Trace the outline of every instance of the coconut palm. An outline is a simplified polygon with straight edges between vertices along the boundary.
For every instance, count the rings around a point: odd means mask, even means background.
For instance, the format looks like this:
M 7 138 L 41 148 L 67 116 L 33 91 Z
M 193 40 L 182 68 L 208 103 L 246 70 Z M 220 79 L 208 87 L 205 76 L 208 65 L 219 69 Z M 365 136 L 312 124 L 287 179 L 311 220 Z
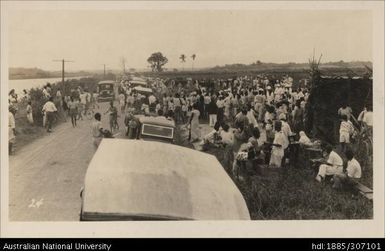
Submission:
M 191 57 L 193 61 L 192 62 L 192 71 L 194 68 L 194 63 L 196 56 L 196 54 L 193 54 Z
M 181 56 L 179 58 L 181 61 L 183 68 L 184 71 L 184 64 L 186 61 L 186 56 L 183 54 L 181 54 Z

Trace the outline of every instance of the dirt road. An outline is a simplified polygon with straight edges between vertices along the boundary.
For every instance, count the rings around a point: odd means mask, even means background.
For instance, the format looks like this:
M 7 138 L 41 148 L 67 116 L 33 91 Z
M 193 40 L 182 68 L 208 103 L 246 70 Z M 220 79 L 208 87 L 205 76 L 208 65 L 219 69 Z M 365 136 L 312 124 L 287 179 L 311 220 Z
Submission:
M 48 133 L 43 137 L 38 139 L 18 150 L 15 155 L 10 156 L 9 175 L 9 217 L 11 221 L 77 221 L 79 218 L 79 214 L 81 203 L 80 194 L 80 190 L 83 185 L 87 167 L 95 152 L 91 135 L 91 126 L 92 120 L 85 119 L 78 122 L 78 126 L 74 128 L 69 121 L 53 128 L 54 132 Z M 108 109 L 108 103 L 100 103 L 100 108 L 95 111 L 102 112 L 102 119 L 103 127 L 109 129 L 108 116 L 103 114 Z M 124 115 L 119 113 L 119 119 L 120 131 L 113 132 L 116 138 L 124 138 L 125 130 L 123 123 Z M 203 136 L 213 129 L 206 124 L 202 124 L 200 128 Z M 264 131 L 261 138 L 265 137 Z
M 91 120 L 86 119 L 78 122 L 78 127 L 73 128 L 70 122 L 63 123 L 58 126 L 53 128 L 54 132 L 48 133 L 43 137 L 18 150 L 15 155 L 10 156 L 9 175 L 9 219 L 12 221 L 77 221 L 79 218 L 80 202 L 80 190 L 83 185 L 84 179 L 88 164 L 92 158 L 95 151 L 92 141 L 91 132 Z M 124 137 L 123 115 L 119 115 L 120 134 L 116 137 Z M 108 115 L 102 115 L 102 122 L 104 127 L 108 129 Z M 98 111 L 105 112 L 108 106 L 108 103 L 101 103 Z

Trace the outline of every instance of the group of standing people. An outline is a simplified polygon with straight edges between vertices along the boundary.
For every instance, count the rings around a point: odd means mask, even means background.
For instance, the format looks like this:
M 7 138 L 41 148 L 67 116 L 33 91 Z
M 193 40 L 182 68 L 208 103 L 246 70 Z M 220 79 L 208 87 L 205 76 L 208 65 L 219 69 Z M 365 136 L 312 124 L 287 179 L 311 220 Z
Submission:
M 178 99 L 184 112 L 183 105 L 186 104 L 187 121 L 182 118 L 182 123 L 187 123 L 190 133 L 190 141 L 193 142 L 202 140 L 202 144 L 218 143 L 224 146 L 226 158 L 226 162 L 232 163 L 232 172 L 239 175 L 239 165 L 245 152 L 252 151 L 255 159 L 259 159 L 273 167 L 281 167 L 287 154 L 289 143 L 289 138 L 294 131 L 297 135 L 303 133 L 304 114 L 308 93 L 306 89 L 293 90 L 290 85 L 286 82 L 286 78 L 275 81 L 271 81 L 265 77 L 258 78 L 241 77 L 234 80 L 230 80 L 211 86 L 195 85 L 195 89 L 190 93 L 182 89 L 180 94 L 164 95 L 162 104 L 164 110 L 178 121 L 179 111 L 173 107 L 176 102 L 179 107 Z M 213 127 L 213 131 L 204 136 L 201 135 L 200 121 L 208 121 L 209 125 Z M 268 143 L 269 150 L 265 152 L 263 142 Z M 266 138 L 260 139 L 262 131 L 266 131 Z
M 176 93 L 172 95 L 164 95 L 162 106 L 165 112 L 173 116 L 177 122 L 180 112 L 174 108 L 175 99 L 181 100 L 181 105 L 186 104 L 187 123 L 190 130 L 190 138 L 192 142 L 201 140 L 204 145 L 215 143 L 223 145 L 226 162 L 232 163 L 232 172 L 238 175 L 242 161 L 252 149 L 254 159 L 258 158 L 271 167 L 281 167 L 286 164 L 289 157 L 291 141 L 296 141 L 307 147 L 312 147 L 314 142 L 307 136 L 304 129 L 305 117 L 305 109 L 309 94 L 307 88 L 292 89 L 290 81 L 285 78 L 277 80 L 271 80 L 265 77 L 250 78 L 246 76 L 226 81 L 217 81 L 217 85 L 212 86 L 196 85 L 195 90 L 189 93 L 182 88 L 181 93 Z M 337 112 L 341 119 L 340 130 L 340 140 L 341 150 L 347 158 L 347 167 L 341 172 L 342 162 L 335 155 L 337 154 L 330 145 L 323 147 L 325 159 L 333 164 L 322 164 L 316 179 L 321 182 L 327 174 L 333 173 L 337 188 L 342 183 L 352 178 L 357 179 L 361 178 L 361 168 L 352 151 L 348 146 L 355 134 L 350 118 L 353 110 L 345 103 Z M 371 128 L 372 124 L 372 110 L 367 106 L 357 119 Z M 213 130 L 206 135 L 201 135 L 199 124 L 202 120 L 208 121 Z M 261 138 L 262 131 L 266 134 Z M 181 121 L 186 124 L 186 119 Z M 227 156 L 231 156 L 230 160 Z

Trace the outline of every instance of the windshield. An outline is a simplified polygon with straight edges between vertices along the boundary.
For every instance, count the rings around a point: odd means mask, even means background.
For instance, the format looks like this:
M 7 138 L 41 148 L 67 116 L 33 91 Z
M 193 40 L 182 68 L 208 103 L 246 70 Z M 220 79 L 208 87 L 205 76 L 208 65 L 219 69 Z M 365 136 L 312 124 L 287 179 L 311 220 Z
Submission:
M 143 124 L 142 131 L 142 135 L 152 136 L 165 138 L 172 139 L 173 137 L 174 128 L 155 125 Z
M 100 86 L 99 84 L 99 89 L 100 91 L 105 90 L 112 90 L 113 89 L 113 85 L 111 84 L 101 84 Z

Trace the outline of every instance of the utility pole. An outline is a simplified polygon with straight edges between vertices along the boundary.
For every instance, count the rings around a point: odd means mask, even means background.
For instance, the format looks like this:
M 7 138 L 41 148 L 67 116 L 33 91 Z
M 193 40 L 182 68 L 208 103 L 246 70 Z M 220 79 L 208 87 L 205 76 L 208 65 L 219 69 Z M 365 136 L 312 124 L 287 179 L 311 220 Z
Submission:
M 104 72 L 103 79 L 105 79 L 106 73 L 106 64 L 103 64 L 104 68 Z
M 64 85 L 65 71 L 65 63 L 68 62 L 75 62 L 73 61 L 63 59 L 61 60 L 52 60 L 55 62 L 62 62 L 62 82 Z

